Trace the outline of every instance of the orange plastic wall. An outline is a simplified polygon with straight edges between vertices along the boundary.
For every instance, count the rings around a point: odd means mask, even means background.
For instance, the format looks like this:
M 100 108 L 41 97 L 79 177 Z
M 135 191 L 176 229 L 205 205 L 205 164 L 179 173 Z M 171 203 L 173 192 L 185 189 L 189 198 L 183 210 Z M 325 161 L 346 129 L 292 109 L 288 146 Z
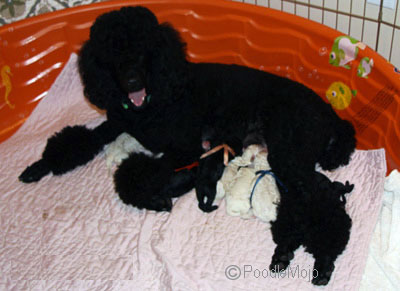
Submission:
M 181 33 L 188 46 L 189 59 L 196 62 L 205 61 L 242 64 L 271 72 L 299 81 L 312 88 L 327 102 L 332 101 L 326 97 L 336 90 L 342 91 L 350 103 L 335 110 L 341 117 L 351 120 L 357 129 L 358 149 L 372 149 L 384 147 L 387 153 L 388 171 L 400 167 L 400 116 L 399 107 L 400 75 L 394 67 L 368 47 L 362 49 L 360 44 L 350 44 L 350 61 L 338 66 L 329 63 L 332 52 L 338 54 L 335 45 L 340 39 L 341 33 L 317 23 L 292 15 L 262 7 L 228 1 L 206 0 L 191 0 L 149 1 L 111 1 L 59 11 L 28 19 L 0 28 L 0 65 L 2 82 L 0 84 L 0 142 L 10 137 L 27 118 L 59 74 L 72 52 L 78 52 L 81 45 L 88 37 L 89 29 L 96 16 L 110 10 L 129 5 L 143 5 L 155 12 L 160 21 L 167 21 L 173 24 Z M 358 70 L 363 61 L 371 70 L 364 76 L 358 76 Z M 348 39 L 342 39 L 344 44 Z

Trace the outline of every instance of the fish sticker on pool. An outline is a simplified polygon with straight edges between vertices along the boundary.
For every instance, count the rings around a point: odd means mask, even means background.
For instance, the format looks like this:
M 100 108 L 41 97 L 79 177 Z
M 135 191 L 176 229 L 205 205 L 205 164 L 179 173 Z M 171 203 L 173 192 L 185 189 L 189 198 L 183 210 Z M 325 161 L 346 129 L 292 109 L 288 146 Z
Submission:
M 353 38 L 349 36 L 338 36 L 335 40 L 333 45 L 331 51 L 329 58 L 329 63 L 334 66 L 343 67 L 347 69 L 351 69 L 349 63 L 356 59 L 359 51 L 359 49 L 365 50 L 366 45 Z
M 365 57 L 363 58 L 362 58 L 358 67 L 357 74 L 359 77 L 368 78 L 368 75 L 371 73 L 373 65 L 374 65 L 373 59 L 367 58 L 369 57 Z
M 330 86 L 326 92 L 326 96 L 332 106 L 336 109 L 341 110 L 345 109 L 350 105 L 352 98 L 356 96 L 357 92 L 356 90 L 352 90 L 345 84 L 341 82 L 335 82 L 330 85 Z
M 5 88 L 5 94 L 4 96 L 6 104 L 12 109 L 16 108 L 15 107 L 15 105 L 11 104 L 11 103 L 8 98 L 10 93 L 12 89 L 12 85 L 10 76 L 12 76 L 11 70 L 9 66 L 8 65 L 4 65 L 1 69 L 1 74 L 2 84 Z

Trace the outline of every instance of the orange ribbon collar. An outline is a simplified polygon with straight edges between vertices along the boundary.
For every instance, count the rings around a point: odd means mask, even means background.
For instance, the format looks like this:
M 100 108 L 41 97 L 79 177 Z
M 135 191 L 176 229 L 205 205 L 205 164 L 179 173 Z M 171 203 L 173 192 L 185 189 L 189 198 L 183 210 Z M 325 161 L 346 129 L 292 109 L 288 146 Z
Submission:
M 233 156 L 235 156 L 235 153 L 233 149 L 226 144 L 222 144 L 222 145 L 217 146 L 200 156 L 200 160 L 201 159 L 205 158 L 217 152 L 222 149 L 224 150 L 224 165 L 227 166 L 229 161 L 229 153 Z
M 195 167 L 199 166 L 199 162 L 197 161 L 193 162 L 192 164 L 176 169 L 173 171 L 178 172 L 184 170 L 190 170 Z

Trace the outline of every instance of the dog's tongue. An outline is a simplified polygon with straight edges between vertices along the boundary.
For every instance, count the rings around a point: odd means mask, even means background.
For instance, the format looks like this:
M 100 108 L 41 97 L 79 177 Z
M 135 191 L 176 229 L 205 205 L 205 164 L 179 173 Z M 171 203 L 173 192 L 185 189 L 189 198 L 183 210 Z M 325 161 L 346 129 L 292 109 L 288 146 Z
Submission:
M 144 87 L 143 89 L 135 92 L 129 93 L 128 97 L 135 106 L 140 107 L 143 103 L 146 95 L 146 91 Z

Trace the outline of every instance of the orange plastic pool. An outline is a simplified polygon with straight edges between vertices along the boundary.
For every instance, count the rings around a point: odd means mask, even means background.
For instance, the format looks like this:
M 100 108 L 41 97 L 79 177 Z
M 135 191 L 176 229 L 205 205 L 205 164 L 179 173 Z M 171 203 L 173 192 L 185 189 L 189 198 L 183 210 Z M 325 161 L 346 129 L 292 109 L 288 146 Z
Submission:
M 37 104 L 44 96 L 68 59 L 71 52 L 78 52 L 82 42 L 88 38 L 89 28 L 97 15 L 127 5 L 143 5 L 153 10 L 161 21 L 168 21 L 178 28 L 188 45 L 189 58 L 194 62 L 206 61 L 242 64 L 268 71 L 299 81 L 314 89 L 326 102 L 330 102 L 341 117 L 351 120 L 356 127 L 359 149 L 371 149 L 384 147 L 387 153 L 388 171 L 400 167 L 400 74 L 394 67 L 372 50 L 355 40 L 327 27 L 293 15 L 257 6 L 227 1 L 205 0 L 150 0 L 148 1 L 111 1 L 59 11 L 28 19 L 0 28 L 0 65 L 2 81 L 0 85 L 0 142 L 10 137 L 28 117 Z

